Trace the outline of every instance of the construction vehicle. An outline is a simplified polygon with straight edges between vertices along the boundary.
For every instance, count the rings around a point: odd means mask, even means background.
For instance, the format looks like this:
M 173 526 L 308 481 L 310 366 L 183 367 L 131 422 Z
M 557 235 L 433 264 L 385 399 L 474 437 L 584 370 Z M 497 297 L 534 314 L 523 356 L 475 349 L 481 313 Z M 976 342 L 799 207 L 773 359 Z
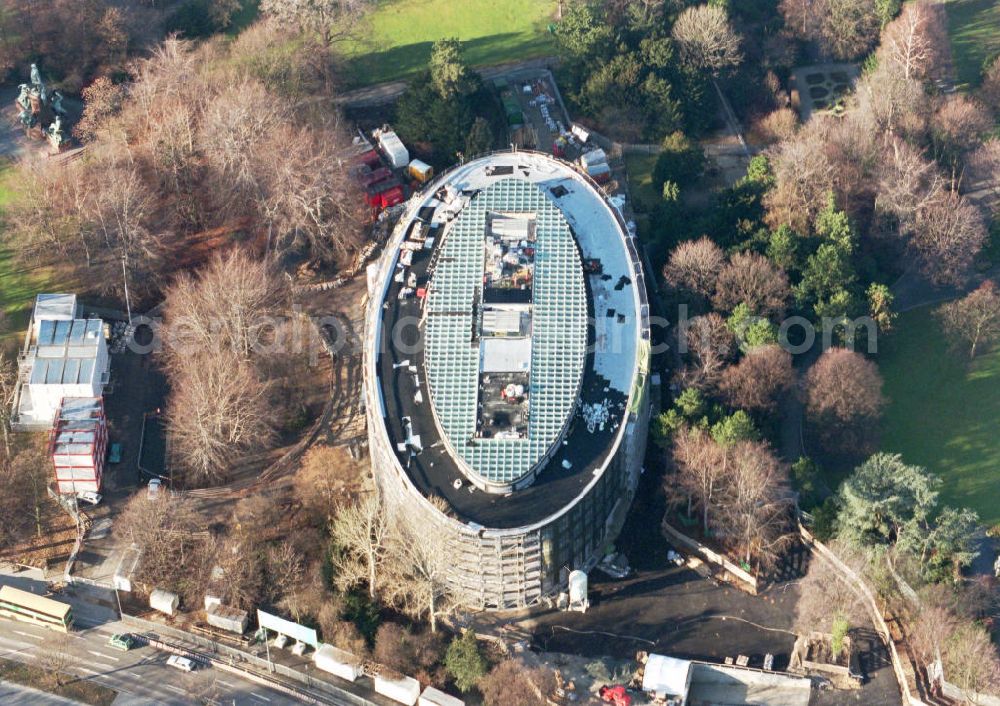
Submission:
M 613 706 L 631 706 L 631 696 L 628 694 L 625 686 L 620 685 L 607 685 L 600 687 L 598 694 L 604 703 L 613 704 Z

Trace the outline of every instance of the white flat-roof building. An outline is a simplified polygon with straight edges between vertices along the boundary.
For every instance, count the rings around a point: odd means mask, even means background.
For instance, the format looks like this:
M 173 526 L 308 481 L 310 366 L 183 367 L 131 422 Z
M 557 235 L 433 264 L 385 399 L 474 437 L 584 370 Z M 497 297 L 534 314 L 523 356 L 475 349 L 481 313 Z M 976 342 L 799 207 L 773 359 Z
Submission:
M 110 375 L 110 360 L 102 320 L 77 318 L 76 296 L 71 294 L 40 294 L 37 298 L 19 361 L 19 378 L 14 400 L 12 427 L 16 431 L 50 430 L 63 398 L 101 397 Z

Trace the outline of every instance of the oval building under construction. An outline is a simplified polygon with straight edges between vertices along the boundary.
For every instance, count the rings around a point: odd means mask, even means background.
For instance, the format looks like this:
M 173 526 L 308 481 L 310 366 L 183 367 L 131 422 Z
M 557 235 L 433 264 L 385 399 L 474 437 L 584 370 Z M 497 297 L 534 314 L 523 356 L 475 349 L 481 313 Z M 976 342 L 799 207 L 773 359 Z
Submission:
M 440 175 L 409 200 L 377 266 L 370 269 L 364 352 L 365 399 L 372 469 L 387 501 L 420 528 L 420 535 L 446 543 L 452 594 L 468 608 L 506 609 L 527 606 L 565 588 L 570 570 L 593 568 L 619 533 L 637 485 L 647 436 L 650 340 L 647 294 L 637 244 L 614 205 L 592 181 L 568 163 L 537 153 L 517 151 L 481 157 Z

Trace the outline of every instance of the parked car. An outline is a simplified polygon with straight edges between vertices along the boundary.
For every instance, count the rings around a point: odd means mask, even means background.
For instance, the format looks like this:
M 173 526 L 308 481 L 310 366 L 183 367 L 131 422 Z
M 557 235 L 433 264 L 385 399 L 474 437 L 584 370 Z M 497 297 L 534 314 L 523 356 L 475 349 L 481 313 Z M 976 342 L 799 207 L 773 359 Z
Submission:
M 195 668 L 195 664 L 191 659 L 178 655 L 172 655 L 167 658 L 166 664 L 186 672 L 192 672 Z
M 108 464 L 116 464 L 120 462 L 122 457 L 122 445 L 119 443 L 112 443 L 109 448 L 108 457 Z
M 111 636 L 108 643 L 111 648 L 122 651 L 129 651 L 135 644 L 135 639 L 131 634 L 127 633 L 115 634 Z
M 90 491 L 86 491 L 77 493 L 78 500 L 88 503 L 92 505 L 96 505 L 100 503 L 102 499 L 102 495 L 98 493 Z
M 154 478 L 149 481 L 147 491 L 147 498 L 151 500 L 155 499 L 158 497 L 162 487 L 162 481 L 158 478 Z

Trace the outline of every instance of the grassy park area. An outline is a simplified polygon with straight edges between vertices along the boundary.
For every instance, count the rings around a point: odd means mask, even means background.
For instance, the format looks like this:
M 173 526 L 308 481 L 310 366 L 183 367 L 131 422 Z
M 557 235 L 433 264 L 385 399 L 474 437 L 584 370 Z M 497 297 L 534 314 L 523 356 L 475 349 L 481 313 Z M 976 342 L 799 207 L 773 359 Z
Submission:
M 653 184 L 652 174 L 658 157 L 658 154 L 645 154 L 631 153 L 625 155 L 624 160 L 629 182 L 630 193 L 635 202 L 633 205 L 636 210 L 646 213 L 653 211 L 660 202 L 662 196 L 657 193 Z
M 890 401 L 886 414 L 884 435 L 880 447 L 886 451 L 902 453 L 905 462 L 922 465 L 943 478 L 942 504 L 972 507 L 987 525 L 1000 523 L 1000 362 L 1000 350 L 988 351 L 970 364 L 963 354 L 950 351 L 930 307 L 900 315 L 896 333 L 880 347 L 878 359 L 885 381 L 885 391 Z
M 1000 54 L 1000 0 L 950 0 L 947 4 L 948 30 L 959 86 L 975 85 L 978 83 L 984 62 Z
M 4 206 L 11 196 L 9 183 L 11 169 L 0 163 L 0 346 L 5 345 L 11 340 L 17 339 L 26 326 L 35 295 L 50 283 L 51 273 L 46 268 L 31 269 L 24 266 L 16 261 L 12 250 L 7 242 L 4 227 Z
M 466 60 L 473 66 L 494 64 L 527 59 L 552 53 L 552 44 L 547 27 L 554 17 L 555 3 L 538 0 L 461 0 L 381 0 L 368 19 L 369 26 L 363 40 L 358 40 L 348 47 L 351 85 L 360 86 L 411 77 L 427 66 L 431 44 L 438 39 L 456 37 L 463 42 Z

